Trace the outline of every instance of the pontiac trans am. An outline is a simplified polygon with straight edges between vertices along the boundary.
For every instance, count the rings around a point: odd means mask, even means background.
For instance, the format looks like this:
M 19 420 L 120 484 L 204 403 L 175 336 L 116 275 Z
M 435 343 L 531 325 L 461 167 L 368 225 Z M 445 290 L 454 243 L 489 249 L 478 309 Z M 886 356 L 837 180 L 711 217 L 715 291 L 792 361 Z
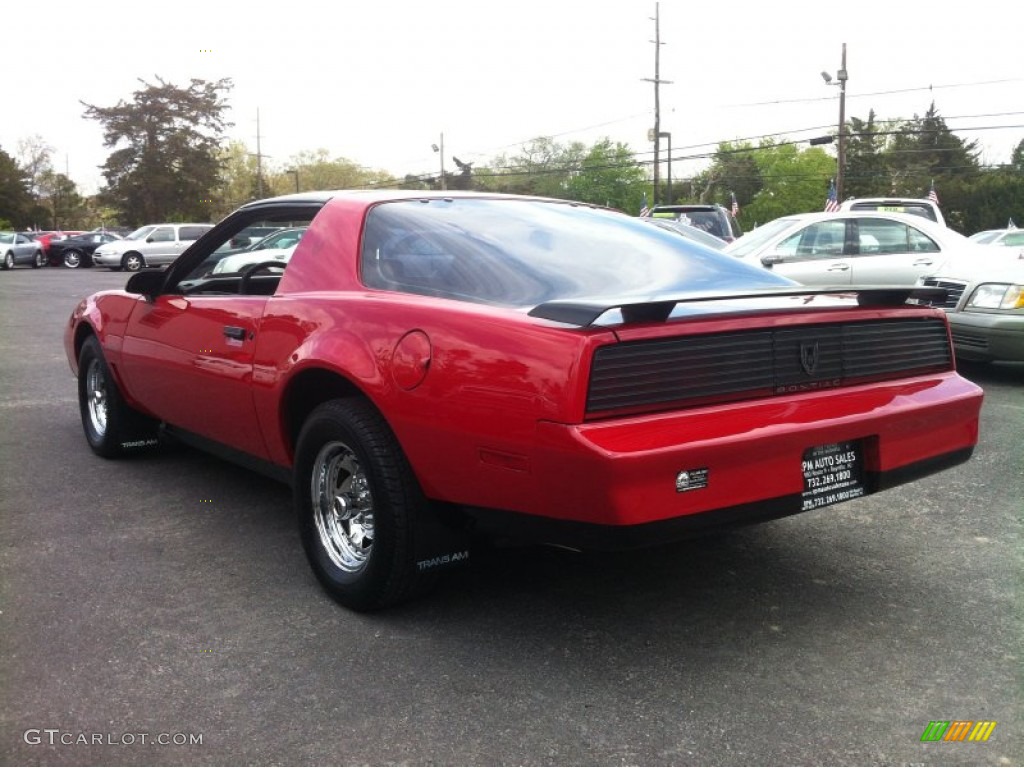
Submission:
M 316 576 L 333 599 L 356 610 L 377 609 L 421 594 L 444 566 L 465 562 L 480 536 L 591 549 L 621 549 L 811 510 L 870 494 L 966 461 L 977 443 L 982 391 L 956 373 L 945 314 L 926 305 L 943 290 L 918 287 L 806 287 L 608 209 L 555 200 L 468 193 L 338 191 L 292 195 L 246 204 L 197 241 L 164 272 L 137 272 L 122 291 L 99 292 L 77 304 L 66 327 L 65 350 L 76 379 L 84 435 L 93 452 L 107 458 L 150 448 L 170 435 L 290 483 L 304 550 Z M 309 225 L 290 261 L 249 264 L 237 272 L 211 274 L 203 262 L 245 227 Z

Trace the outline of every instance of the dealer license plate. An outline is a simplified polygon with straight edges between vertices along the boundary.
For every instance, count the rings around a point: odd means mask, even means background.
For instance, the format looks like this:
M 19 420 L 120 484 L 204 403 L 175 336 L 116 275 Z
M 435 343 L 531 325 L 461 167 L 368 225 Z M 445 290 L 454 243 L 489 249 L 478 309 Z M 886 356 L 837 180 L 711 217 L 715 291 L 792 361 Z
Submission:
M 862 447 L 858 440 L 809 448 L 804 452 L 802 460 L 802 470 L 804 485 L 802 496 L 802 512 L 864 496 L 863 466 Z

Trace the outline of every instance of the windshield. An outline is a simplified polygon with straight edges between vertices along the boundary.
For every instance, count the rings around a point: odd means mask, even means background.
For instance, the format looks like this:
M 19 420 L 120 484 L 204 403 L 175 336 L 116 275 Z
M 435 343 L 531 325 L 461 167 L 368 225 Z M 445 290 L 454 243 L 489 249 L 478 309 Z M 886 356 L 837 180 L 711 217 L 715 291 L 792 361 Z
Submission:
M 15 237 L 14 233 L 4 232 L 0 232 L 0 243 L 13 243 Z
M 458 199 L 452 200 L 402 201 L 378 205 L 367 216 L 361 259 L 363 282 L 370 287 L 512 306 L 532 306 L 551 300 L 579 297 L 643 297 L 709 291 L 792 285 L 789 281 L 759 267 L 753 267 L 623 214 L 576 205 L 536 201 Z
M 126 236 L 124 239 L 129 240 L 139 240 L 143 239 L 157 227 L 153 226 L 143 226 Z
M 724 249 L 725 252 L 735 257 L 742 257 L 750 254 L 776 235 L 794 224 L 798 220 L 790 218 L 779 218 L 765 224 L 743 235 Z
M 991 231 L 983 231 L 970 236 L 969 240 L 976 243 L 983 244 L 991 243 L 1001 234 L 1001 230 L 993 230 Z

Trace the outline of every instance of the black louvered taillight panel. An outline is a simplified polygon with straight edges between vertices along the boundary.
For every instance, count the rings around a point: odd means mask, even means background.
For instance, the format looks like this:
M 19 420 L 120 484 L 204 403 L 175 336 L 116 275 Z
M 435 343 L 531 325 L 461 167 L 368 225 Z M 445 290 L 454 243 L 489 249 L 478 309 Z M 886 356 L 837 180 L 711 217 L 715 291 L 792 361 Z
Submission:
M 600 348 L 594 354 L 587 403 L 587 414 L 624 410 L 647 410 L 671 402 L 675 407 L 765 397 L 778 393 L 807 391 L 950 369 L 953 361 L 944 322 L 935 318 L 791 327 L 774 330 L 756 330 L 621 343 Z

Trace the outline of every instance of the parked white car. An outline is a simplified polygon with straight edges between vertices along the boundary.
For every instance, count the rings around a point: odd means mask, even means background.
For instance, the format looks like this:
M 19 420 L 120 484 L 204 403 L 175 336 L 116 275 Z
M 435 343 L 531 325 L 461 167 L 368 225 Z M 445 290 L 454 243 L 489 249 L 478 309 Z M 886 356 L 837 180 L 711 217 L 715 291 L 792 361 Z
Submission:
M 212 228 L 214 224 L 167 223 L 144 226 L 136 230 L 123 239 L 103 245 L 95 250 L 92 258 L 94 265 L 134 272 L 144 267 L 169 265 L 189 246 Z
M 294 227 L 279 230 L 269 235 L 243 251 L 227 256 L 216 263 L 211 271 L 212 274 L 235 273 L 247 266 L 264 262 L 279 261 L 283 263 L 287 262 L 300 241 L 307 227 Z
M 937 267 L 954 255 L 971 253 L 983 249 L 958 233 L 919 216 L 868 211 L 840 211 L 799 214 L 779 218 L 759 227 L 726 246 L 723 252 L 762 266 L 806 285 L 912 285 L 921 277 L 932 274 Z
M 1024 249 L 1024 229 L 1016 228 L 987 230 L 971 235 L 969 239 L 973 242 L 982 245 L 1014 248 L 1015 247 Z

